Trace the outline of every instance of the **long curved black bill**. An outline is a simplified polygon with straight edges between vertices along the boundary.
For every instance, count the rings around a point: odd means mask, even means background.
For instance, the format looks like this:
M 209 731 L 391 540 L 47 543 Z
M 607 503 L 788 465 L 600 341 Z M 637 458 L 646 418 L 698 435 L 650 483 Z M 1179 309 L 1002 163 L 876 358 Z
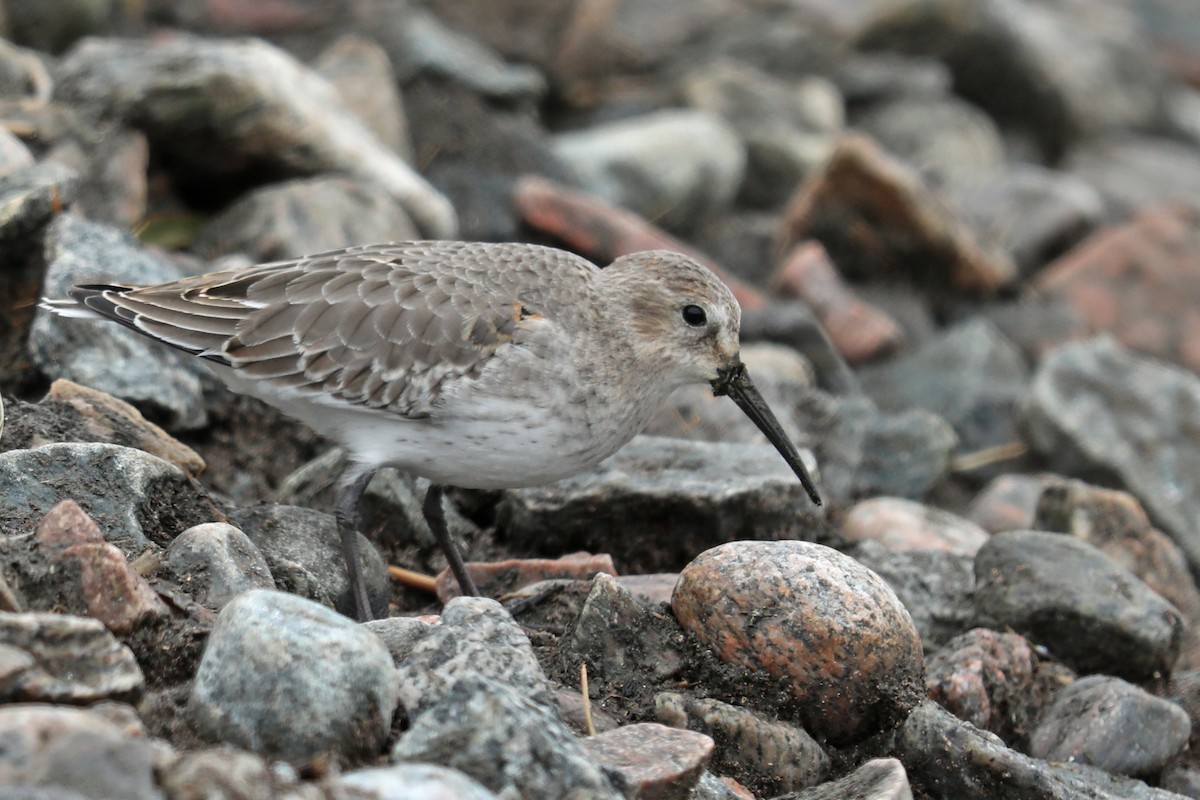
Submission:
M 714 396 L 728 395 L 755 424 L 777 450 L 792 469 L 813 502 L 819 506 L 822 501 L 809 473 L 793 444 L 787 436 L 777 419 L 751 380 L 744 364 L 739 362 L 736 366 L 720 371 L 717 379 L 712 382 Z

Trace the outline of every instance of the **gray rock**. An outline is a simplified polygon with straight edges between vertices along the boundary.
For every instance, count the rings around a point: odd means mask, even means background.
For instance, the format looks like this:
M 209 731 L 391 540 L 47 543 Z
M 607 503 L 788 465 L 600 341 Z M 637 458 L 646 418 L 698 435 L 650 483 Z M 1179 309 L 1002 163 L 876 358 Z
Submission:
M 206 523 L 185 530 L 170 543 L 163 566 L 196 601 L 214 610 L 218 610 L 240 594 L 255 588 L 276 589 L 275 584 L 266 561 L 256 545 L 240 530 L 226 523 Z
M 1200 444 L 1192 434 L 1200 424 L 1200 379 L 1192 372 L 1134 354 L 1106 337 L 1063 345 L 1047 355 L 1036 372 L 1021 412 L 1030 444 L 1062 475 L 1101 478 L 1100 483 L 1120 483 L 1140 500 L 1153 521 L 1185 551 L 1194 572 L 1200 568 L 1200 531 L 1194 521 L 1200 518 Z
M 953 76 L 945 64 L 922 57 L 913 57 L 887 52 L 850 52 L 837 66 L 832 78 L 845 97 L 848 104 L 860 107 L 906 97 L 922 99 L 944 97 L 952 93 Z
M 743 342 L 770 342 L 786 346 L 799 352 L 812 364 L 820 387 L 834 393 L 855 393 L 859 391 L 858 378 L 834 347 L 826 333 L 807 304 L 798 301 L 770 302 L 762 308 L 745 311 L 742 316 L 741 337 Z
M 549 683 L 539 664 L 526 634 L 499 603 L 488 598 L 460 597 L 452 600 L 444 607 L 441 621 L 416 643 L 398 667 L 399 698 L 412 720 L 420 720 L 461 683 L 502 683 L 512 691 L 547 709 L 553 708 L 555 703 Z
M 62 318 L 49 312 L 39 311 L 29 335 L 30 361 L 50 378 L 65 378 L 105 392 L 133 404 L 153 418 L 162 419 L 170 430 L 191 430 L 204 427 L 208 421 L 203 392 L 219 383 L 194 357 L 165 346 L 121 326 L 107 322 Z M 67 214 L 59 216 L 47 230 L 44 296 L 64 299 L 70 285 L 93 283 L 155 283 L 184 277 L 184 270 L 140 247 L 128 233 Z
M 94 126 L 80 119 L 72 119 L 72 129 L 46 153 L 45 159 L 67 165 L 80 174 L 80 184 L 76 210 L 84 217 L 94 222 L 109 224 L 124 230 L 134 228 L 147 216 L 149 149 L 147 139 L 142 133 L 113 122 L 103 122 Z
M 718 543 L 743 538 L 813 538 L 823 524 L 796 477 L 771 445 L 696 442 L 641 436 L 593 470 L 547 486 L 506 491 L 497 510 L 497 528 L 515 550 L 559 553 L 580 550 L 609 553 L 619 563 L 638 564 L 638 571 L 670 571 L 682 567 L 698 552 Z M 645 531 L 653 531 L 657 543 L 652 552 L 645 547 Z
M 176 37 L 164 40 L 90 39 L 71 51 L 60 66 L 55 98 L 135 123 L 149 136 L 152 146 L 189 169 L 212 180 L 258 167 L 298 176 L 337 171 L 378 183 L 401 203 L 427 237 L 453 238 L 458 225 L 453 207 L 397 155 L 379 142 L 355 116 L 345 112 L 332 85 L 276 47 L 257 39 L 225 40 Z
M 287 779 L 287 770 L 271 767 L 264 758 L 240 749 L 224 745 L 199 749 L 191 748 L 160 768 L 160 783 L 169 798 L 228 798 L 232 800 L 269 800 L 276 797 L 302 800 L 302 796 L 287 793 L 299 781 Z
M 881 412 L 871 400 L 862 396 L 839 396 L 812 390 L 797 399 L 795 413 L 800 426 L 814 445 L 821 468 L 821 489 L 830 504 L 844 504 L 863 496 L 886 495 L 920 500 L 948 471 L 959 440 L 949 423 L 931 412 L 916 409 L 894 413 Z
M 185 473 L 167 462 L 136 449 L 100 443 L 65 443 L 45 445 L 33 450 L 16 450 L 0 453 L 0 484 L 6 488 L 0 495 L 0 528 L 15 532 L 28 531 L 63 499 L 80 498 L 108 541 L 134 559 L 156 543 L 165 546 L 177 531 L 212 519 L 212 507 L 197 496 Z
M 1156 776 L 1173 759 L 1187 747 L 1191 726 L 1188 714 L 1178 705 L 1119 679 L 1106 676 L 1088 676 L 1078 680 L 1063 689 L 1045 711 L 1030 738 L 1029 755 L 1053 761 L 1087 764 L 1115 774 L 1134 776 Z
M 1063 165 L 1067 172 L 1095 186 L 1110 204 L 1112 216 L 1122 216 L 1170 201 L 1182 201 L 1200 205 L 1200 149 L 1171 139 L 1125 134 L 1092 140 L 1080 145 L 1069 154 Z
M 956 206 L 968 222 L 972 224 L 984 244 L 1008 252 L 1023 277 L 1028 277 L 1082 240 L 1102 223 L 1105 209 L 1104 199 L 1097 189 L 1080 177 L 1032 165 L 1020 164 L 1004 169 L 976 188 L 955 193 Z
M 5 744 L 0 756 L 0 780 L 7 787 L 17 786 L 56 791 L 39 796 L 30 795 L 38 800 L 66 800 L 76 795 L 89 798 L 119 798 L 123 800 L 162 800 L 163 795 L 157 787 L 155 772 L 158 748 L 145 735 L 144 730 L 130 730 L 93 711 L 40 704 L 15 704 L 0 707 L 0 738 Z M 11 789 L 5 789 L 6 798 L 12 796 Z
M 901 552 L 891 551 L 874 542 L 862 542 L 849 553 L 885 580 L 896 594 L 911 616 L 920 634 L 924 651 L 930 653 L 970 627 L 973 615 L 972 602 L 975 582 L 972 557 L 942 550 L 913 550 Z
M 976 588 L 975 593 L 976 624 L 1000 630 L 1010 628 L 1042 645 L 1067 664 L 1082 671 L 1103 672 L 1141 681 L 1169 671 L 1179 651 L 1183 622 L 1177 610 L 1128 571 L 1094 547 L 1068 535 L 1033 531 L 1009 531 L 996 534 L 981 548 L 975 559 Z
M 0 179 L 6 178 L 13 173 L 33 167 L 35 163 L 34 157 L 27 146 L 17 136 L 6 129 L 0 135 Z
M 85 705 L 105 700 L 136 702 L 144 691 L 145 679 L 132 651 L 116 639 L 99 620 L 62 614 L 0 612 L 0 688 L 0 699 L 4 702 L 28 702 L 61 703 Z
M 748 709 L 713 699 L 690 697 L 681 693 L 663 692 L 654 697 L 654 713 L 659 722 L 676 727 L 683 727 L 707 734 L 720 743 L 713 757 L 712 768 L 723 773 L 741 773 L 748 771 L 756 777 L 756 783 L 772 794 L 799 790 L 816 785 L 827 777 L 831 769 L 831 760 L 821 745 L 804 729 L 785 722 L 769 719 Z
M 1096 768 L 1069 763 L 1053 763 L 1030 757 L 1008 748 L 995 736 L 958 719 L 932 701 L 926 701 L 909 716 L 897 739 L 896 754 L 906 767 L 914 785 L 937 787 L 937 796 L 959 798 L 963 800 L 994 800 L 998 798 L 1052 798 L 1056 800 L 1182 800 L 1179 795 L 1149 787 L 1140 781 L 1112 776 Z
M 331 515 L 309 509 L 275 504 L 265 504 L 236 510 L 231 514 L 231 522 L 244 532 L 264 557 L 277 588 L 309 599 L 347 615 L 354 614 L 353 589 L 349 580 L 336 522 Z M 378 617 L 386 614 L 390 592 L 385 563 L 373 543 L 360 533 L 358 537 L 358 547 L 371 608 Z
M 588 190 L 608 201 L 634 211 L 672 230 L 694 226 L 701 219 L 728 209 L 741 186 L 746 166 L 746 152 L 736 132 L 715 113 L 692 110 L 668 110 L 555 136 L 554 151 L 582 178 Z
M 871 135 L 890 153 L 915 168 L 929 185 L 949 190 L 957 190 L 989 184 L 1004 165 L 1004 144 L 997 126 L 989 116 L 976 106 L 951 96 L 918 98 L 906 97 L 875 106 L 852 119 L 854 127 Z
M 430 764 L 401 764 L 387 767 L 379 767 L 348 772 L 335 780 L 335 785 L 359 792 L 368 792 L 373 800 L 496 800 L 496 795 L 460 771 Z
M 386 740 L 396 702 L 395 671 L 389 653 L 376 636 L 321 605 L 281 592 L 253 590 L 239 596 L 223 608 L 211 633 L 189 697 L 187 713 L 202 737 L 241 746 L 268 757 L 304 762 L 329 751 L 351 758 L 375 755 Z
M 902 762 L 894 758 L 879 758 L 870 760 L 843 778 L 800 792 L 781 797 L 774 800 L 843 800 L 848 797 L 860 800 L 912 800 L 913 796 L 907 773 Z
M 411 617 L 388 617 L 362 623 L 365 628 L 377 636 L 385 645 L 397 665 L 410 655 L 415 644 L 432 631 L 434 627 L 431 623 Z
M 617 800 L 621 797 L 570 730 L 548 709 L 494 679 L 488 680 L 458 680 L 436 704 L 416 718 L 391 751 L 393 762 L 425 762 L 458 769 L 499 795 L 530 798 L 585 797 L 596 800 Z
M 882 366 L 865 370 L 860 375 L 863 387 L 882 409 L 895 411 L 913 407 L 926 409 L 939 415 L 952 425 L 959 439 L 961 450 L 968 452 L 1010 443 L 1018 440 L 1015 425 L 1015 405 L 1027 388 L 1029 371 L 1020 352 L 988 321 L 976 319 L 950 328 L 911 354 L 893 360 Z
M 290 259 L 367 242 L 401 241 L 419 238 L 417 229 L 400 203 L 376 184 L 361 180 L 337 176 L 323 176 L 271 185 L 248 193 L 210 221 L 201 229 L 192 245 L 192 251 L 208 259 L 231 253 L 244 253 L 256 263 Z
M 683 96 L 690 106 L 719 114 L 741 137 L 747 152 L 746 173 L 742 188 L 742 198 L 751 205 L 773 206 L 783 203 L 807 175 L 832 152 L 834 137 L 844 124 L 843 102 L 837 89 L 825 79 L 812 77 L 799 81 L 785 81 L 740 62 L 725 60 L 706 65 L 684 78 Z

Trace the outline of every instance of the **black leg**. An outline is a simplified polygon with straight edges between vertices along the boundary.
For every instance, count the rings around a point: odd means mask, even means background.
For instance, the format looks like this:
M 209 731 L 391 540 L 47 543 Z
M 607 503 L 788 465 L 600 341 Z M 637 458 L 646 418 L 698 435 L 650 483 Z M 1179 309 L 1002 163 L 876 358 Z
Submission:
M 354 479 L 337 504 L 335 514 L 341 538 L 341 546 L 354 596 L 356 615 L 360 622 L 368 621 L 374 618 L 367 593 L 358 544 L 359 520 L 359 501 L 375 473 L 373 469 Z
M 438 485 L 430 485 L 424 501 L 423 510 L 425 518 L 448 561 L 451 570 L 457 580 L 462 594 L 466 596 L 479 596 L 479 592 L 467 570 L 461 554 L 450 536 L 442 503 L 445 487 Z

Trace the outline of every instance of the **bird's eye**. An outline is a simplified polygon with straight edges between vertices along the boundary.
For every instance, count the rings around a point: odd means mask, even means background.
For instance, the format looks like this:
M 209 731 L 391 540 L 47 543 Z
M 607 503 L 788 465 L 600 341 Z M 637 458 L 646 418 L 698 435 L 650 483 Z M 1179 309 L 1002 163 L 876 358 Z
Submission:
M 707 320 L 707 315 L 703 308 L 694 304 L 690 304 L 683 307 L 682 312 L 682 318 L 687 325 L 697 327 L 706 324 Z

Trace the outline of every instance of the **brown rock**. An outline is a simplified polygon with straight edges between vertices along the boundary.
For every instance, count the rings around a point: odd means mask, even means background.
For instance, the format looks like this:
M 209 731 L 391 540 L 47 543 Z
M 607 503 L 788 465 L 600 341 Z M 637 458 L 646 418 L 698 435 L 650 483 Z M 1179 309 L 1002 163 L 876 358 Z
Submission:
M 977 495 L 966 514 L 966 518 L 992 534 L 1010 530 L 1022 530 L 1032 528 L 1039 498 L 1046 487 L 1058 479 L 1053 475 L 1007 474 L 996 477 Z
M 880 309 L 860 299 L 844 281 L 821 244 L 814 241 L 806 241 L 798 244 L 786 258 L 772 279 L 772 289 L 782 296 L 799 298 L 809 305 L 829 336 L 838 353 L 850 363 L 858 364 L 894 351 L 902 345 L 903 333 L 896 321 Z
M 35 540 L 39 547 L 54 555 L 70 547 L 81 544 L 101 544 L 105 542 L 103 535 L 95 521 L 73 500 L 68 499 L 61 501 L 50 510 L 38 525 L 35 532 Z
M 602 733 L 584 740 L 584 746 L 592 757 L 603 766 L 609 775 L 617 774 L 624 787 L 623 796 L 640 800 L 687 800 L 713 752 L 714 744 L 711 738 L 703 734 L 652 723 L 638 723 Z
M 1100 231 L 1048 266 L 1032 285 L 1039 294 L 1066 298 L 1094 332 L 1110 332 L 1127 347 L 1200 371 L 1200 209 L 1182 204 L 1151 209 L 1122 225 Z
M 789 680 L 792 694 L 801 701 L 798 713 L 805 728 L 835 744 L 851 743 L 895 724 L 921 699 L 923 667 L 921 641 L 911 617 L 883 579 L 851 558 L 820 544 L 792 540 L 729 542 L 702 553 L 683 570 L 671 604 L 682 626 L 710 647 L 722 661 Z
M 553 559 L 511 559 L 495 562 L 474 562 L 467 564 L 467 569 L 483 596 L 498 598 L 542 580 L 557 579 L 589 580 L 598 574 L 616 575 L 616 570 L 610 555 L 580 552 Z M 448 566 L 437 577 L 437 592 L 440 603 L 444 604 L 454 597 L 461 596 L 461 591 Z
M 103 622 L 107 628 L 117 635 L 129 634 L 150 618 L 165 617 L 168 612 L 166 605 L 143 578 L 130 568 L 122 551 L 114 545 L 102 542 L 78 544 L 63 550 L 55 559 L 80 570 L 79 588 L 87 614 Z
M 412 158 L 412 148 L 402 101 L 397 86 L 397 79 L 387 53 L 380 45 L 370 39 L 355 35 L 344 35 L 321 53 L 315 65 L 316 69 L 338 89 L 343 105 L 358 115 L 379 140 L 410 162 Z
M 756 289 L 738 281 L 702 253 L 663 231 L 632 212 L 612 206 L 597 198 L 534 175 L 527 175 L 517 181 L 513 190 L 513 201 L 524 222 L 535 229 L 565 242 L 569 248 L 601 264 L 606 264 L 621 256 L 644 250 L 664 249 L 682 253 L 699 261 L 719 276 L 729 287 L 744 310 L 760 308 L 766 304 L 766 298 Z
M 957 219 L 911 168 L 891 158 L 869 139 L 860 135 L 845 135 L 822 172 L 805 182 L 786 206 L 776 244 L 776 253 L 787 254 L 798 241 L 811 238 L 820 240 L 843 271 L 852 275 L 875 278 L 889 276 L 912 281 L 931 289 L 990 294 L 1016 281 L 1016 267 L 1007 256 L 985 252 L 967 227 Z
M 843 518 L 839 534 L 851 542 L 874 540 L 893 552 L 916 550 L 940 550 L 972 556 L 988 537 L 988 533 L 977 525 L 952 513 L 903 498 L 879 497 L 857 503 Z

